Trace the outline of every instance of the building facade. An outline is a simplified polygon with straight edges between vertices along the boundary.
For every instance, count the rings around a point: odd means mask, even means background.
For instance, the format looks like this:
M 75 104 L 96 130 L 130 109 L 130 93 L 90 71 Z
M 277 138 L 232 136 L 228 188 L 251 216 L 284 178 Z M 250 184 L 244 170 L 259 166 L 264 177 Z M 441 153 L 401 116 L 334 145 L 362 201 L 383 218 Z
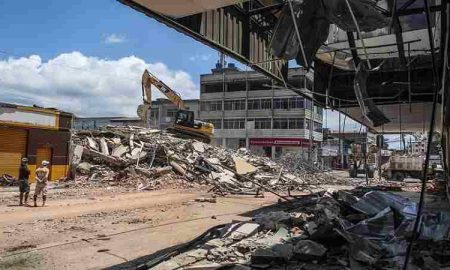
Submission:
M 212 144 L 229 148 L 235 148 L 246 147 L 256 154 L 265 155 L 276 159 L 289 152 L 302 153 L 306 156 L 310 155 L 317 156 L 317 150 L 322 138 L 322 124 L 323 112 L 322 108 L 313 105 L 311 101 L 300 96 L 291 90 L 272 87 L 271 81 L 264 76 L 254 71 L 241 71 L 233 66 L 222 68 L 218 65 L 210 74 L 201 75 L 200 82 L 201 86 L 199 118 L 204 121 L 213 123 L 215 128 L 214 138 Z M 305 90 L 306 82 L 306 74 L 304 69 L 300 68 L 289 69 L 289 83 L 297 88 Z
M 175 116 L 178 109 L 174 104 L 167 99 L 163 98 L 152 101 L 150 112 L 150 127 L 162 130 L 172 125 L 175 119 Z M 194 112 L 195 119 L 199 118 L 199 99 L 186 99 L 188 100 L 183 100 L 185 105 L 186 109 L 190 110 Z
M 141 119 L 137 117 L 76 117 L 74 120 L 74 129 L 79 130 L 98 130 L 109 125 L 114 126 L 143 126 Z
M 73 116 L 72 114 L 54 109 L 21 106 L 12 104 L 0 103 L 0 175 L 6 174 L 18 177 L 21 159 L 25 157 L 29 159 L 29 167 L 31 172 L 30 181 L 33 182 L 35 178 L 35 170 L 40 165 L 43 160 L 49 161 L 50 176 L 50 180 L 55 180 L 67 176 L 69 168 L 69 151 L 71 135 L 70 130 L 72 128 Z

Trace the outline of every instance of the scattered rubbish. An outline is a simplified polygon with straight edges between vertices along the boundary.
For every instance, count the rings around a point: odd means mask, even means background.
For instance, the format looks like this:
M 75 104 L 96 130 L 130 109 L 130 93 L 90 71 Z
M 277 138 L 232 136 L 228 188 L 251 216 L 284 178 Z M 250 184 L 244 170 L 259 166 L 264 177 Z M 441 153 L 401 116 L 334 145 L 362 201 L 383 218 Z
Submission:
M 213 269 L 224 267 L 228 269 L 238 265 L 247 269 L 402 269 L 408 241 L 412 226 L 412 212 L 417 205 L 406 198 L 387 192 L 371 191 L 363 193 L 359 188 L 349 191 L 335 191 L 331 190 L 314 194 L 317 199 L 312 200 L 307 197 L 292 202 L 287 210 L 273 210 L 258 214 L 253 218 L 254 222 L 235 222 L 221 227 L 213 236 L 203 241 L 196 237 L 197 245 L 190 244 L 190 249 L 169 257 L 165 254 L 157 253 L 159 257 L 151 261 L 159 261 L 158 269 L 176 269 L 170 266 L 181 265 L 190 269 L 203 269 L 202 266 L 214 265 Z M 421 234 L 416 242 L 410 269 L 444 269 L 449 266 L 450 252 L 449 237 L 450 213 L 437 213 L 439 214 L 427 213 L 422 217 Z M 196 260 L 192 260 L 193 253 Z M 372 207 L 366 206 L 373 203 Z
M 214 203 L 218 202 L 216 200 L 216 198 L 209 198 L 202 197 L 195 199 L 195 201 L 200 202 L 205 202 Z
M 196 140 L 179 138 L 169 133 L 141 127 L 115 127 L 109 126 L 100 131 L 80 131 L 73 134 L 72 166 L 76 168 L 75 185 L 103 185 L 112 186 L 116 185 L 133 187 L 138 190 L 151 190 L 169 187 L 175 188 L 184 187 L 202 186 L 209 187 L 210 192 L 220 195 L 235 194 L 245 194 L 260 195 L 265 191 L 271 192 L 288 202 L 287 197 L 281 195 L 278 191 L 298 191 L 309 190 L 310 185 L 331 184 L 350 184 L 350 181 L 333 177 L 303 159 L 290 155 L 279 161 L 274 161 L 268 158 L 253 155 L 247 150 L 242 149 L 236 150 L 225 149 L 212 146 Z M 206 199 L 202 202 L 215 202 L 215 199 Z

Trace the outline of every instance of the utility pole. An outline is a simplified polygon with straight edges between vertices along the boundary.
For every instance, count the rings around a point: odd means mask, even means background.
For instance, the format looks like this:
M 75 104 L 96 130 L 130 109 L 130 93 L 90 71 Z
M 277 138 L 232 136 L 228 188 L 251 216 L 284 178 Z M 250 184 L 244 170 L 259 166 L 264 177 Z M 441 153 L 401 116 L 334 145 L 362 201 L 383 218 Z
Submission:
M 311 117 L 309 137 L 309 161 L 311 166 L 313 163 L 313 151 L 312 153 L 313 145 L 313 141 L 314 123 L 315 116 L 314 113 L 314 93 L 312 93 L 311 104 Z M 306 90 L 306 75 L 305 73 L 304 86 Z
M 341 131 L 341 115 L 340 111 L 338 111 L 339 115 L 339 129 L 338 133 L 339 145 L 339 150 L 338 152 L 340 156 L 340 166 L 342 170 L 343 167 L 343 157 L 342 148 Z M 339 102 L 340 104 L 340 101 Z

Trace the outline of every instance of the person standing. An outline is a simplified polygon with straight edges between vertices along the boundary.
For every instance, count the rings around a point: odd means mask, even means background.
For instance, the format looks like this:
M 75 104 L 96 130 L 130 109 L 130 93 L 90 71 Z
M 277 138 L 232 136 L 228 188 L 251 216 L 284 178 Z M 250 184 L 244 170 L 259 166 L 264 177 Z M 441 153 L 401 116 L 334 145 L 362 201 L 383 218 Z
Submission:
M 42 164 L 36 171 L 36 175 L 35 179 L 36 181 L 36 186 L 34 196 L 34 207 L 37 207 L 37 199 L 38 195 L 42 194 L 43 201 L 42 206 L 45 206 L 46 201 L 47 189 L 47 185 L 49 174 L 49 170 L 48 168 L 49 162 L 45 160 L 41 162 L 43 163 Z
M 21 161 L 21 164 L 19 170 L 19 183 L 20 201 L 19 205 L 22 206 L 24 201 L 24 205 L 28 206 L 28 198 L 30 190 L 29 181 L 30 169 L 29 171 L 28 164 L 28 159 L 24 157 Z

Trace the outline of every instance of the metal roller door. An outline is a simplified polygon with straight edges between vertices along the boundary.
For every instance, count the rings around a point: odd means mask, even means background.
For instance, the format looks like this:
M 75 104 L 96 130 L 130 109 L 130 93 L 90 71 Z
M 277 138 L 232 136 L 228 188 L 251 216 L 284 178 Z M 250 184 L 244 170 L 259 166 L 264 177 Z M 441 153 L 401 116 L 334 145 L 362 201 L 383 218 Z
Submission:
M 50 170 L 49 179 L 51 179 L 51 169 L 52 163 L 51 165 L 52 155 L 52 149 L 48 147 L 41 147 L 37 149 L 36 154 L 36 167 L 39 167 L 44 160 L 51 162 L 48 168 Z
M 19 169 L 21 158 L 26 156 L 27 134 L 27 130 L 12 128 L 0 127 L 0 175 L 7 174 L 11 175 L 17 178 L 19 173 Z

